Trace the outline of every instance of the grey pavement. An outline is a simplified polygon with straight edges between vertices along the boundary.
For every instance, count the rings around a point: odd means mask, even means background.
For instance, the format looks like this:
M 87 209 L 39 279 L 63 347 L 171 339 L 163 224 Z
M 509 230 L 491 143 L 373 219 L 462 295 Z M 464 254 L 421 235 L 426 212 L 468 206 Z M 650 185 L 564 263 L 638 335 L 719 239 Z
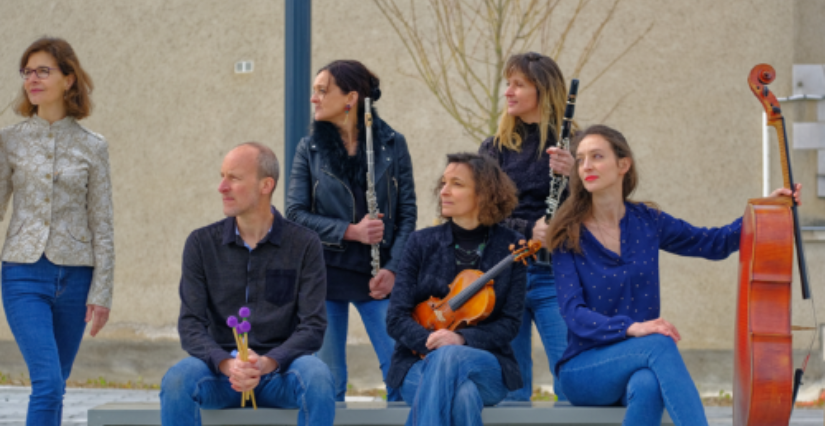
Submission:
M 159 400 L 159 391 L 108 389 L 81 389 L 73 388 L 68 389 L 64 399 L 63 426 L 87 426 L 87 409 L 110 402 L 155 402 Z M 31 391 L 30 387 L 10 386 L 0 386 L 0 426 L 24 426 L 29 395 Z
M 63 426 L 87 426 L 87 411 L 96 406 L 112 402 L 157 402 L 159 397 L 159 391 L 108 389 L 68 389 L 64 401 Z M 30 388 L 15 386 L 0 386 L 0 426 L 24 426 L 27 405 Z M 794 410 L 790 425 L 796 426 L 823 425 L 823 410 Z M 706 407 L 706 413 L 710 425 L 717 426 L 732 426 L 732 412 L 730 407 Z

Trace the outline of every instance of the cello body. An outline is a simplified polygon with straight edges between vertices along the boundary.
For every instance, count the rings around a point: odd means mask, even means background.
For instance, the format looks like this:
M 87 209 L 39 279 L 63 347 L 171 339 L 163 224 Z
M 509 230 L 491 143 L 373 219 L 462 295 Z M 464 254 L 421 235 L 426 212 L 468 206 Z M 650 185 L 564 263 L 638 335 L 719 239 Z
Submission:
M 744 213 L 740 245 L 739 279 L 735 339 L 733 424 L 737 426 L 776 425 L 788 425 L 793 404 L 792 337 L 790 320 L 794 243 L 792 201 L 786 197 L 750 199 Z

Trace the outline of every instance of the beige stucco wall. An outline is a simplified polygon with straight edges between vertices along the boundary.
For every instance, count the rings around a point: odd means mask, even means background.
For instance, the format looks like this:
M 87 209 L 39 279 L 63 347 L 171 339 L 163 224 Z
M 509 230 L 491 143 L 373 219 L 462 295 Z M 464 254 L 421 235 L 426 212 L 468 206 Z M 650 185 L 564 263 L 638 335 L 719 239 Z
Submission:
M 222 218 L 216 187 L 221 158 L 235 144 L 256 139 L 283 153 L 284 8 L 281 1 L 143 0 L 124 2 L 89 0 L 74 2 L 0 0 L 0 109 L 17 94 L 21 81 L 17 75 L 19 56 L 31 41 L 46 33 L 69 39 L 95 82 L 96 111 L 84 124 L 109 139 L 114 188 L 117 260 L 114 308 L 101 339 L 174 339 L 178 307 L 179 260 L 185 238 L 192 229 Z M 759 62 L 772 63 L 779 75 L 771 88 L 779 96 L 790 95 L 792 63 L 825 63 L 822 26 L 825 10 L 820 1 L 671 1 L 625 0 L 598 45 L 593 61 L 579 76 L 585 85 L 631 41 L 653 23 L 652 31 L 598 81 L 579 96 L 576 119 L 585 125 L 603 121 L 622 130 L 635 150 L 642 179 L 636 198 L 656 201 L 667 212 L 702 226 L 726 224 L 742 213 L 747 198 L 761 195 L 761 108 L 745 83 L 749 70 Z M 361 59 L 381 77 L 383 96 L 377 105 L 386 121 L 407 136 L 414 164 L 419 201 L 419 228 L 430 224 L 434 216 L 431 189 L 444 164 L 444 153 L 477 149 L 477 141 L 470 139 L 417 80 L 406 75 L 415 71 L 400 40 L 372 2 L 363 0 L 314 0 L 313 5 L 313 70 L 338 57 Z M 691 349 L 731 349 L 736 290 L 736 257 L 719 263 L 662 255 L 663 315 L 678 326 L 684 339 L 680 347 Z M 797 180 L 806 185 L 804 217 L 814 216 L 824 203 L 815 196 L 816 152 L 794 152 Z M 599 1 L 584 15 L 559 63 L 569 75 L 586 40 L 581 34 L 601 19 L 608 1 Z M 808 254 L 815 292 L 822 289 L 825 246 L 811 241 Z M 234 75 L 235 61 L 255 60 L 254 74 Z M 809 322 L 809 309 L 796 299 L 794 323 Z M 351 321 L 353 341 L 368 341 L 358 321 Z M 0 127 L 21 119 L 10 112 L 0 115 Z M 283 210 L 283 187 L 275 193 L 275 206 Z M 11 339 L 4 322 L 0 322 L 0 339 Z

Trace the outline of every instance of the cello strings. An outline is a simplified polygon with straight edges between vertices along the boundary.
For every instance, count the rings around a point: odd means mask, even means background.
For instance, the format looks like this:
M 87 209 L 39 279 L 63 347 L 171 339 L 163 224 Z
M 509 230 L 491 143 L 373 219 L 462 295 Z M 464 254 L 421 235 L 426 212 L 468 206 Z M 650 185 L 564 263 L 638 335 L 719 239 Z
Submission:
M 810 300 L 814 323 L 814 332 L 812 335 L 809 347 L 808 353 L 803 363 L 802 369 L 804 374 L 807 367 L 808 362 L 812 353 L 816 338 L 817 334 L 816 331 L 816 327 L 818 323 L 816 312 L 814 296 L 811 289 L 810 296 Z

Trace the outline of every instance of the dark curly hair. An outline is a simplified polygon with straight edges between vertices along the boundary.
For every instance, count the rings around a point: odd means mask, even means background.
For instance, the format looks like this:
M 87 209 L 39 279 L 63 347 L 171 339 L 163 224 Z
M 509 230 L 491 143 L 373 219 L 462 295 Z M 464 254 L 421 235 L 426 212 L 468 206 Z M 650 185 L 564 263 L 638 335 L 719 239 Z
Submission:
M 497 161 L 489 156 L 473 153 L 466 152 L 447 154 L 447 164 L 465 164 L 471 169 L 479 202 L 479 221 L 482 225 L 490 226 L 500 222 L 509 216 L 518 204 L 517 188 L 513 181 L 502 171 Z M 440 195 L 443 184 L 440 176 L 434 192 L 437 199 L 437 213 L 443 220 Z

